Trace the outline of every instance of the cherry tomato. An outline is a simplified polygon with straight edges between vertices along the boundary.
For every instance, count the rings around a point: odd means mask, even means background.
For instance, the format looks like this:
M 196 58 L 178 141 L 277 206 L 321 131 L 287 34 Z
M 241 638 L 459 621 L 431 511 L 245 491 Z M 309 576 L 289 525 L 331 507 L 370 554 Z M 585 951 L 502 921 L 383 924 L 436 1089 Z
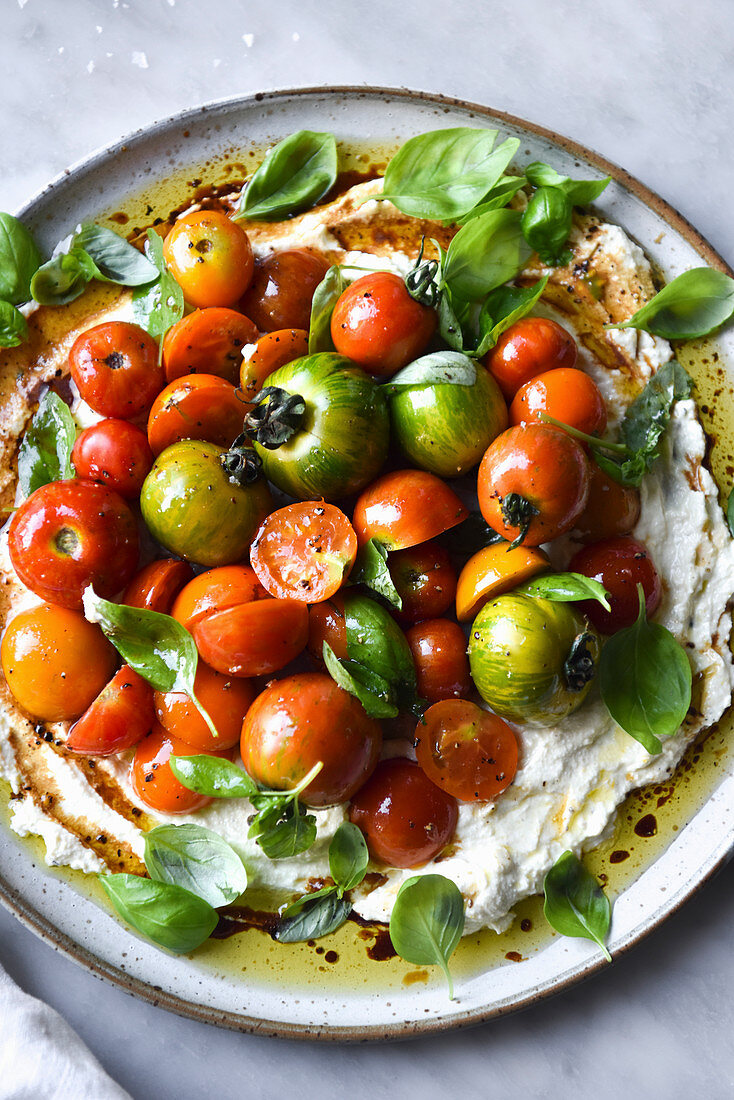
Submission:
M 243 357 L 240 370 L 240 386 L 246 398 L 251 399 L 263 388 L 268 377 L 277 369 L 308 354 L 308 332 L 304 329 L 283 329 L 267 333 L 259 338 L 254 346 Z
M 583 601 L 578 606 L 587 616 L 596 629 L 605 634 L 611 634 L 634 623 L 639 613 L 638 583 L 643 586 L 647 616 L 652 616 L 659 605 L 662 592 L 661 580 L 644 544 L 628 536 L 620 536 L 603 540 L 585 547 L 576 553 L 569 564 L 569 569 L 599 581 L 609 593 L 611 611 L 607 612 L 597 601 Z
M 368 716 L 359 701 L 337 686 L 330 676 L 319 673 L 302 673 L 270 684 L 251 706 L 242 727 L 241 754 L 245 769 L 258 782 L 272 789 L 289 790 L 301 781 L 319 761 L 324 767 L 307 786 L 301 798 L 306 805 L 317 807 L 335 805 L 351 798 L 375 769 L 382 742 L 380 725 Z
M 307 605 L 298 600 L 265 598 L 254 602 L 240 604 L 204 617 L 191 628 L 200 656 L 220 673 L 246 677 L 270 674 L 288 665 L 306 646 L 309 630 Z
M 105 419 L 80 432 L 72 451 L 72 462 L 79 477 L 101 482 L 124 497 L 130 499 L 138 498 L 143 483 L 153 463 L 153 456 L 145 432 L 123 419 Z
M 194 683 L 194 692 L 211 719 L 219 735 L 215 739 L 201 714 L 187 694 L 180 692 L 154 692 L 155 715 L 158 721 L 167 731 L 186 743 L 198 752 L 212 752 L 231 748 L 238 743 L 244 718 L 255 696 L 255 692 L 249 680 L 222 675 L 199 660 Z
M 522 545 L 512 548 L 505 542 L 500 542 L 482 548 L 467 561 L 459 576 L 456 592 L 456 616 L 461 621 L 472 620 L 484 604 L 491 599 L 515 588 L 539 574 L 550 570 L 551 564 L 547 554 L 539 548 Z
M 510 424 L 515 425 L 527 422 L 540 420 L 540 414 L 544 413 L 584 433 L 601 435 L 604 431 L 607 421 L 606 407 L 600 390 L 591 377 L 582 370 L 571 368 L 559 368 L 537 376 L 520 387 L 513 400 L 510 409 Z
M 121 598 L 122 604 L 168 614 L 178 593 L 194 576 L 191 566 L 187 563 L 178 559 L 168 558 L 151 562 L 138 572 L 128 584 Z
M 159 362 L 158 346 L 153 338 L 139 326 L 126 322 L 113 321 L 98 325 L 84 332 L 76 339 L 69 353 L 69 366 L 72 378 L 81 396 L 93 410 L 103 416 L 127 420 L 135 418 L 149 409 L 155 397 L 165 384 L 165 376 Z
M 181 287 L 187 302 L 194 307 L 225 307 L 233 305 L 245 292 L 252 281 L 254 262 L 249 239 L 241 227 L 221 212 L 203 210 L 187 214 L 178 219 L 165 238 L 163 249 L 165 261 L 174 277 Z
M 411 297 L 401 276 L 388 272 L 374 272 L 358 278 L 344 291 L 336 303 L 331 317 L 331 335 L 336 351 L 357 363 L 369 373 L 387 377 L 419 356 L 428 343 L 436 327 L 436 315 L 433 310 L 421 304 Z
M 361 547 L 374 536 L 390 550 L 405 549 L 435 537 L 466 519 L 469 513 L 454 491 L 435 475 L 420 470 L 402 470 L 389 473 L 377 479 L 359 496 L 354 510 L 353 523 Z
M 127 665 L 123 665 L 85 712 L 71 728 L 66 743 L 67 749 L 81 754 L 106 756 L 130 749 L 152 730 L 154 720 L 153 703 L 153 690 L 150 684 Z
M 291 504 L 272 513 L 260 525 L 250 548 L 251 564 L 264 588 L 273 596 L 315 603 L 327 599 L 335 593 L 350 574 L 357 555 L 357 538 L 353 528 L 342 511 L 334 505 L 322 501 Z
M 69 480 L 49 483 L 40 487 L 22 504 L 12 518 L 9 529 L 9 550 L 12 563 L 21 581 L 42 599 L 71 608 L 81 608 L 83 591 L 91 583 L 98 595 L 110 598 L 126 585 L 135 571 L 138 560 L 138 537 L 136 521 L 127 504 L 117 493 L 92 481 Z
M 416 546 L 393 552 L 388 559 L 389 571 L 402 602 L 402 609 L 394 614 L 400 623 L 413 623 L 423 619 L 435 618 L 446 612 L 453 603 L 456 590 L 457 577 L 448 552 L 435 542 L 431 541 Z
M 256 263 L 251 286 L 240 303 L 240 308 L 255 324 L 262 333 L 285 329 L 309 330 L 311 307 L 314 291 L 325 275 L 329 265 L 323 258 L 306 249 L 295 249 L 277 252 Z
M 621 485 L 602 470 L 595 461 L 589 460 L 590 475 L 589 494 L 586 506 L 575 522 L 573 533 L 574 537 L 583 542 L 595 541 L 610 537 L 629 533 L 635 526 L 640 514 L 640 495 L 638 489 Z
M 319 667 L 323 669 L 323 643 L 326 642 L 339 659 L 348 659 L 347 649 L 346 624 L 343 599 L 339 593 L 330 599 L 309 607 L 309 628 L 308 651 Z
M 244 417 L 250 407 L 238 398 L 236 389 L 230 382 L 214 375 L 202 373 L 188 376 L 172 382 L 161 391 L 152 406 L 148 421 L 148 440 L 153 454 L 157 456 L 173 443 L 186 439 L 206 441 L 227 448 L 242 431 Z
M 171 614 L 175 618 L 190 631 L 196 623 L 209 614 L 255 600 L 267 598 L 267 594 L 261 585 L 253 569 L 248 566 L 238 565 L 230 565 L 209 570 L 199 574 L 181 590 L 175 601 Z
M 514 731 L 501 718 L 466 700 L 445 700 L 434 704 L 425 713 L 423 722 L 416 726 L 415 745 L 418 763 L 429 778 L 444 790 L 463 801 L 490 801 L 500 794 L 513 782 L 518 762 L 518 743 Z
M 86 710 L 112 677 L 117 664 L 117 653 L 97 625 L 88 622 L 78 611 L 43 603 L 22 611 L 11 620 L 2 639 L 1 654 L 3 672 L 11 692 L 21 707 L 35 718 L 50 722 L 76 719 Z
M 175 323 L 165 334 L 162 345 L 163 364 L 167 381 L 171 382 L 183 376 L 194 374 L 203 374 L 217 376 L 234 384 L 238 384 L 242 355 L 242 348 L 257 339 L 257 329 L 249 318 L 231 308 L 209 307 L 196 310 Z
M 183 786 L 174 775 L 168 762 L 171 755 L 193 756 L 191 746 L 168 732 L 156 722 L 151 732 L 138 744 L 130 769 L 130 778 L 134 790 L 144 804 L 161 813 L 173 814 L 193 812 L 212 802 L 210 797 L 196 793 Z M 232 756 L 231 750 L 207 753 L 207 754 L 228 759 Z
M 469 694 L 472 688 L 467 651 L 467 639 L 461 627 L 447 619 L 438 618 L 428 620 L 415 625 L 405 632 L 415 663 L 418 695 L 432 703 L 446 699 L 463 697 Z
M 372 859 L 388 865 L 403 868 L 416 867 L 429 861 L 443 849 L 453 836 L 458 818 L 458 807 L 455 799 L 432 782 L 418 765 L 407 759 L 393 758 L 380 763 L 369 780 L 352 800 L 349 813 L 350 821 L 358 826 L 365 836 Z
M 583 448 L 565 432 L 550 425 L 532 423 L 509 428 L 490 445 L 480 465 L 477 490 L 480 510 L 487 523 L 510 542 L 524 534 L 523 541 L 526 546 L 536 546 L 570 530 L 586 505 L 589 488 L 589 467 Z
M 521 386 L 542 373 L 559 368 L 573 368 L 577 359 L 577 347 L 575 342 L 562 326 L 551 320 L 538 317 L 525 317 L 508 328 L 488 355 L 486 361 L 487 366 L 498 382 L 507 401 L 511 401 Z

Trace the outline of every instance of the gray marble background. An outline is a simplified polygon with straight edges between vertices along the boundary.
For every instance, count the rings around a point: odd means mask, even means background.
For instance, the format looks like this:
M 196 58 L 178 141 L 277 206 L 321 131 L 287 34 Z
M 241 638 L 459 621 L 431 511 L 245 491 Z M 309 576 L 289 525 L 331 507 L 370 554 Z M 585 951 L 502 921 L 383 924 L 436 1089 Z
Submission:
M 532 119 L 598 150 L 656 189 L 706 235 L 730 263 L 734 262 L 734 141 L 734 7 L 730 0 L 619 0 L 610 4 L 595 0 L 403 0 L 271 0 L 268 4 L 222 0 L 0 0 L 2 63 L 0 67 L 0 209 L 12 210 L 67 165 L 131 130 L 208 99 L 271 88 L 333 83 L 402 86 L 467 98 Z M 287 1043 L 224 1032 L 167 1014 L 102 983 L 54 952 L 0 909 L 0 961 L 23 987 L 53 1004 L 76 1028 L 111 1074 L 136 1098 L 247 1096 L 257 1100 L 282 1096 L 355 1097 L 560 1097 L 722 1098 L 733 1096 L 734 883 L 726 870 L 656 934 L 591 982 L 530 1011 L 471 1031 L 390 1046 L 356 1047 Z

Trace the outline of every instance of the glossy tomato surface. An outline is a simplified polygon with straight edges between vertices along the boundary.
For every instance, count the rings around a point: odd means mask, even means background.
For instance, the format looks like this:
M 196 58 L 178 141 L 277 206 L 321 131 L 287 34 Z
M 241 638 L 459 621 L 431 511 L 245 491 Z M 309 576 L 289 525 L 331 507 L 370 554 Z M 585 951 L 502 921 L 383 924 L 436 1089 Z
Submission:
M 632 531 L 640 515 L 640 494 L 638 489 L 620 484 L 603 471 L 596 462 L 590 459 L 589 464 L 590 474 L 589 493 L 586 506 L 575 522 L 573 530 L 573 538 L 584 542 L 597 541 L 605 538 L 627 534 Z
M 256 263 L 250 288 L 240 303 L 240 308 L 255 324 L 262 333 L 286 329 L 309 330 L 311 307 L 314 292 L 328 270 L 329 265 L 323 258 L 306 249 L 289 249 L 276 252 Z
M 249 239 L 241 227 L 221 212 L 201 209 L 187 214 L 177 220 L 164 241 L 164 257 L 169 269 L 181 287 L 187 302 L 194 307 L 225 307 L 233 305 L 249 286 L 252 279 L 254 262 Z
M 152 729 L 154 720 L 153 701 L 153 690 L 150 684 L 128 666 L 124 664 L 70 730 L 66 743 L 67 748 L 80 754 L 106 756 L 130 749 Z
M 390 376 L 421 354 L 434 332 L 436 325 L 436 312 L 422 305 L 410 296 L 401 277 L 391 272 L 375 272 L 357 278 L 342 294 L 336 303 L 331 317 L 331 336 L 337 352 L 352 360 L 369 373 L 385 377 Z
M 83 430 L 77 438 L 72 451 L 72 462 L 79 477 L 100 482 L 127 499 L 136 499 L 153 463 L 154 457 L 144 431 L 124 420 L 107 418 Z
M 322 501 L 292 504 L 271 513 L 259 527 L 250 549 L 250 561 L 261 583 L 272 596 L 300 600 L 306 603 L 320 602 L 335 594 L 352 570 L 357 555 L 357 536 L 346 515 L 334 505 Z
M 247 677 L 271 674 L 285 667 L 302 652 L 308 641 L 309 625 L 307 605 L 300 600 L 266 598 L 245 602 L 201 617 L 191 628 L 199 652 L 208 665 L 225 674 Z
M 451 620 L 440 618 L 417 623 L 405 632 L 415 664 L 418 696 L 432 703 L 442 700 L 467 696 L 473 690 L 467 653 L 467 638 L 460 626 Z
M 270 375 L 279 368 L 308 354 L 308 331 L 304 329 L 282 329 L 263 334 L 242 358 L 240 370 L 240 386 L 244 395 L 248 400 L 254 397 L 266 383 Z
M 512 548 L 503 540 L 480 549 L 466 562 L 459 575 L 456 590 L 456 615 L 461 622 L 473 619 L 481 608 L 488 600 L 505 593 L 538 575 L 551 569 L 551 564 L 547 554 L 541 548 L 522 545 Z
M 220 307 L 210 307 L 195 310 L 170 327 L 163 338 L 162 353 L 166 378 L 169 383 L 183 376 L 194 374 L 204 374 L 217 376 L 236 385 L 239 381 L 243 347 L 257 340 L 257 328 L 250 319 L 238 311 Z
M 209 614 L 268 596 L 251 567 L 239 564 L 219 567 L 200 573 L 182 588 L 173 605 L 172 616 L 189 630 L 199 621 Z
M 540 375 L 520 387 L 513 400 L 510 409 L 510 423 L 514 425 L 530 421 L 539 421 L 544 414 L 587 434 L 602 436 L 607 422 L 606 406 L 598 386 L 586 372 L 575 368 L 559 368 Z
M 183 786 L 173 774 L 169 762 L 170 755 L 184 756 L 193 755 L 191 746 L 172 735 L 156 722 L 151 732 L 138 744 L 130 768 L 130 778 L 134 791 L 145 805 L 159 812 L 168 814 L 191 813 L 210 803 L 212 798 L 194 792 Z M 231 759 L 231 750 L 209 754 Z
M 430 779 L 448 793 L 463 801 L 489 801 L 501 794 L 513 781 L 518 765 L 518 743 L 515 733 L 501 718 L 466 700 L 445 700 L 436 703 L 426 711 L 423 722 L 417 725 L 414 744 L 418 763 Z
M 346 623 L 343 596 L 338 592 L 331 599 L 309 606 L 309 624 L 308 651 L 318 668 L 323 669 L 323 645 L 325 641 L 338 659 L 348 658 L 347 646 Z
M 238 397 L 236 389 L 230 382 L 214 375 L 201 373 L 196 375 L 188 375 L 172 382 L 162 390 L 155 400 L 149 414 L 147 430 L 150 447 L 156 456 L 172 444 L 185 439 L 202 440 L 227 448 L 241 432 L 248 406 Z
M 435 475 L 419 470 L 401 470 L 389 473 L 375 481 L 360 495 L 354 509 L 353 522 L 361 546 L 374 537 L 391 551 L 411 547 L 435 537 L 465 520 L 469 513 L 455 492 Z
M 452 606 L 456 591 L 457 577 L 448 552 L 434 540 L 416 546 L 392 552 L 388 558 L 389 570 L 396 589 L 402 601 L 402 609 L 396 612 L 396 618 L 402 623 L 412 623 L 442 615 Z
M 487 366 L 497 381 L 507 401 L 511 401 L 521 386 L 542 373 L 559 368 L 574 368 L 577 358 L 577 347 L 575 342 L 562 326 L 549 319 L 537 317 L 526 317 L 518 321 L 502 334 L 494 348 L 489 352 L 486 360 Z
M 154 692 L 155 718 L 170 733 L 191 746 L 191 753 L 198 752 L 207 753 L 231 748 L 238 743 L 243 720 L 255 696 L 255 691 L 249 680 L 223 675 L 206 665 L 203 661 L 199 661 L 194 682 L 194 693 L 216 728 L 218 736 L 214 736 L 200 712 L 187 694 L 182 692 Z
M 120 602 L 127 605 L 166 614 L 170 613 L 175 599 L 179 592 L 194 576 L 191 565 L 178 559 L 166 558 L 156 560 L 147 564 L 134 576 L 125 589 Z
M 154 339 L 140 326 L 126 322 L 113 321 L 103 323 L 85 331 L 76 339 L 69 353 L 69 366 L 72 378 L 82 397 L 94 411 L 105 417 L 132 419 L 147 411 L 165 383 L 165 376 L 159 361 L 158 347 Z
M 605 634 L 611 634 L 635 623 L 639 612 L 637 585 L 641 584 L 644 590 L 646 613 L 648 617 L 653 615 L 660 603 L 662 592 L 661 579 L 646 547 L 643 543 L 627 535 L 603 540 L 587 546 L 577 552 L 569 564 L 569 569 L 599 581 L 609 593 L 610 612 L 606 611 L 597 601 L 583 601 L 579 606 L 598 631 Z

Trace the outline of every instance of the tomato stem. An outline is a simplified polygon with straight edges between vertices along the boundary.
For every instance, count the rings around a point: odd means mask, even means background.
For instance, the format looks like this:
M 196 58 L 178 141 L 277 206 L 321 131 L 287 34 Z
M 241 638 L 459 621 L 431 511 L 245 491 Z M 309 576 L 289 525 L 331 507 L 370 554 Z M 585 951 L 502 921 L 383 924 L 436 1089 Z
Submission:
M 221 455 L 220 462 L 227 475 L 229 481 L 243 487 L 258 480 L 261 475 L 262 462 L 260 458 L 251 447 L 249 436 L 244 432 L 237 436 L 227 451 Z
M 436 308 L 440 295 L 440 289 L 436 280 L 439 264 L 437 260 L 422 261 L 426 237 L 422 237 L 419 253 L 414 266 L 405 277 L 404 282 L 409 295 L 419 303 L 430 308 Z
M 539 510 L 528 500 L 518 493 L 510 492 L 500 500 L 501 515 L 506 527 L 520 527 L 520 533 L 508 547 L 508 551 L 522 544 L 527 535 L 532 519 L 539 514 Z
M 634 452 L 626 445 L 622 443 L 616 443 L 587 434 L 543 412 L 539 412 L 539 419 L 543 422 L 558 427 L 574 438 L 589 445 L 594 450 L 604 450 L 630 457 Z
M 300 429 L 306 408 L 306 402 L 301 395 L 289 393 L 285 390 L 277 387 L 264 387 L 252 400 L 253 406 L 244 419 L 243 432 L 245 437 L 255 441 L 268 450 L 276 449 L 285 443 Z
M 564 676 L 569 690 L 573 692 L 580 692 L 596 673 L 596 668 L 593 656 L 589 649 L 589 642 L 593 640 L 593 635 L 587 631 L 577 635 L 573 642 L 567 658 L 563 667 Z

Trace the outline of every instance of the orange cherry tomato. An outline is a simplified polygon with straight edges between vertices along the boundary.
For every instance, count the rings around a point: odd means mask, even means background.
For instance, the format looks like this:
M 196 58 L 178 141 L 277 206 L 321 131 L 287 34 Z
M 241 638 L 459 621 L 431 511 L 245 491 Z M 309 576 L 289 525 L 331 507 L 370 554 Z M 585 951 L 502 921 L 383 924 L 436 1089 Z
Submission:
M 244 565 L 230 565 L 215 568 L 199 574 L 182 589 L 174 602 L 171 615 L 190 631 L 201 619 L 210 614 L 245 603 L 268 597 L 252 568 Z
M 477 491 L 480 510 L 487 523 L 509 541 L 521 538 L 526 546 L 536 546 L 570 530 L 586 505 L 589 488 L 589 465 L 582 447 L 566 433 L 550 425 L 531 423 L 510 428 L 494 440 L 483 457 L 479 470 Z
M 446 700 L 434 704 L 425 712 L 424 721 L 416 726 L 415 746 L 418 763 L 430 780 L 461 801 L 489 801 L 501 794 L 513 781 L 518 765 L 518 743 L 514 731 L 499 717 L 466 700 Z
M 308 332 L 304 329 L 283 329 L 267 333 L 259 338 L 254 346 L 243 357 L 240 370 L 240 386 L 246 398 L 251 399 L 263 388 L 269 375 L 282 366 L 308 354 Z
M 112 321 L 95 326 L 82 333 L 75 341 L 69 353 L 69 369 L 81 396 L 94 411 L 105 417 L 127 420 L 135 418 L 149 409 L 156 395 L 165 383 L 165 375 L 159 361 L 158 347 L 155 340 L 139 326 L 128 322 Z
M 245 677 L 270 674 L 283 668 L 298 656 L 308 642 L 309 626 L 307 605 L 301 601 L 267 597 L 214 612 L 201 618 L 190 628 L 198 650 L 205 662 L 221 673 Z
M 316 603 L 329 598 L 339 589 L 352 570 L 357 555 L 357 536 L 348 519 L 340 509 L 324 501 L 307 501 L 286 506 L 271 513 L 260 526 L 250 547 L 251 564 L 264 588 L 274 597 L 295 599 L 308 603 Z
M 236 388 L 229 382 L 214 375 L 198 374 L 187 376 L 172 382 L 162 390 L 152 406 L 148 421 L 148 439 L 154 455 L 158 455 L 173 443 L 186 439 L 202 440 L 227 448 L 242 430 L 244 417 L 250 407 L 238 398 Z
M 164 240 L 163 250 L 166 263 L 172 274 L 181 287 L 187 302 L 194 307 L 225 307 L 233 305 L 249 287 L 253 275 L 254 261 L 249 239 L 242 227 L 219 211 L 203 210 L 189 213 L 178 219 Z
M 418 695 L 432 703 L 447 699 L 464 697 L 470 693 L 472 686 L 467 650 L 467 638 L 459 625 L 448 619 L 437 618 L 425 621 L 408 628 L 406 635 L 415 663 Z
M 434 784 L 416 763 L 400 757 L 380 762 L 369 781 L 354 796 L 349 812 L 350 821 L 358 826 L 364 834 L 372 858 L 390 866 L 405 868 L 420 866 L 436 856 L 451 840 L 459 817 L 456 799 Z
M 194 812 L 213 801 L 210 797 L 196 793 L 183 786 L 174 775 L 168 762 L 171 755 L 189 756 L 194 754 L 190 745 L 171 734 L 156 722 L 151 732 L 138 744 L 130 769 L 130 778 L 134 790 L 143 803 L 158 812 L 172 814 Z M 231 750 L 207 753 L 206 754 L 229 759 L 233 756 Z
M 595 461 L 589 460 L 590 475 L 589 494 L 586 506 L 581 514 L 576 520 L 573 531 L 574 538 L 586 542 L 627 534 L 635 527 L 640 514 L 640 495 L 638 489 L 621 485 L 602 470 Z
M 120 602 L 126 605 L 146 609 L 165 614 L 169 614 L 177 594 L 194 576 L 193 570 L 187 562 L 172 558 L 167 558 L 151 562 L 140 570 L 125 588 Z
M 346 624 L 342 595 L 337 593 L 333 598 L 309 606 L 309 627 L 308 652 L 320 668 L 323 668 L 323 643 L 326 641 L 338 659 L 348 659 L 347 647 Z
M 388 272 L 375 272 L 360 277 L 347 288 L 336 302 L 331 319 L 331 336 L 337 352 L 347 357 L 371 374 L 388 377 L 420 355 L 428 343 L 436 327 L 436 313 L 411 297 L 401 276 Z
M 153 701 L 153 690 L 150 684 L 127 665 L 123 665 L 85 712 L 71 728 L 66 743 L 67 748 L 79 754 L 105 756 L 121 752 L 131 748 L 151 730 L 154 722 Z
M 136 499 L 153 463 L 153 456 L 145 433 L 139 428 L 124 420 L 110 418 L 104 419 L 82 431 L 76 440 L 72 452 L 72 463 L 79 477 L 100 482 L 127 499 Z
M 320 256 L 306 249 L 290 249 L 274 253 L 256 263 L 251 286 L 239 305 L 243 312 L 250 317 L 261 332 L 271 332 L 284 329 L 309 330 L 312 299 L 316 288 L 328 270 L 329 264 Z
M 456 592 L 456 616 L 461 621 L 473 620 L 483 605 L 491 599 L 508 592 L 537 575 L 550 569 L 551 563 L 546 553 L 539 548 L 520 545 L 511 549 L 505 541 L 482 548 L 466 562 L 459 576 Z
M 430 619 L 444 614 L 453 604 L 456 589 L 457 577 L 448 552 L 433 540 L 410 548 L 393 552 L 388 559 L 388 567 L 396 589 L 402 600 L 402 609 L 394 613 L 400 623 L 413 623 L 423 619 Z
M 374 536 L 390 550 L 405 549 L 435 537 L 466 519 L 469 513 L 457 495 L 438 477 L 428 472 L 409 469 L 387 473 L 373 482 L 359 496 L 354 510 L 353 523 L 360 546 Z
M 510 409 L 510 425 L 540 420 L 540 414 L 545 413 L 566 424 L 588 434 L 601 435 L 606 427 L 607 417 L 604 400 L 598 387 L 591 377 L 582 370 L 571 368 L 559 368 L 538 376 L 521 386 L 514 397 Z
M 596 600 L 581 601 L 578 606 L 598 631 L 608 635 L 631 625 L 636 621 L 639 611 L 638 583 L 643 586 L 647 617 L 653 615 L 660 603 L 662 592 L 660 577 L 645 545 L 629 536 L 621 536 L 606 539 L 584 547 L 575 554 L 569 564 L 569 569 L 599 581 L 609 593 L 610 612 L 605 610 Z
M 22 611 L 11 620 L 4 634 L 0 651 L 3 671 L 10 690 L 21 707 L 35 718 L 50 722 L 76 719 L 88 708 L 113 676 L 117 663 L 117 653 L 96 624 L 90 623 L 77 611 L 50 604 L 41 604 Z
M 199 660 L 194 683 L 194 692 L 211 719 L 219 735 L 215 738 L 198 709 L 187 694 L 180 692 L 154 692 L 155 715 L 158 721 L 167 731 L 186 743 L 198 752 L 207 753 L 231 748 L 238 743 L 243 720 L 255 696 L 255 692 L 249 680 L 222 675 Z
M 551 320 L 538 317 L 525 317 L 508 328 L 487 356 L 486 365 L 497 381 L 507 401 L 511 402 L 520 387 L 540 374 L 558 368 L 573 368 L 577 359 L 577 347 L 575 342 L 562 326 Z
M 163 338 L 162 349 L 163 364 L 167 381 L 171 382 L 183 376 L 194 374 L 214 375 L 236 385 L 238 381 L 242 359 L 242 348 L 257 339 L 257 329 L 249 318 L 233 309 L 214 306 L 196 310 L 172 325 Z
M 324 765 L 300 797 L 306 805 L 320 807 L 338 804 L 348 799 L 359 789 L 375 768 L 382 743 L 380 724 L 369 717 L 358 700 L 337 686 L 330 676 L 315 672 L 296 675 L 269 684 L 251 706 L 243 723 L 240 748 L 244 767 L 255 781 L 271 789 L 288 790 L 300 782 L 318 762 Z

